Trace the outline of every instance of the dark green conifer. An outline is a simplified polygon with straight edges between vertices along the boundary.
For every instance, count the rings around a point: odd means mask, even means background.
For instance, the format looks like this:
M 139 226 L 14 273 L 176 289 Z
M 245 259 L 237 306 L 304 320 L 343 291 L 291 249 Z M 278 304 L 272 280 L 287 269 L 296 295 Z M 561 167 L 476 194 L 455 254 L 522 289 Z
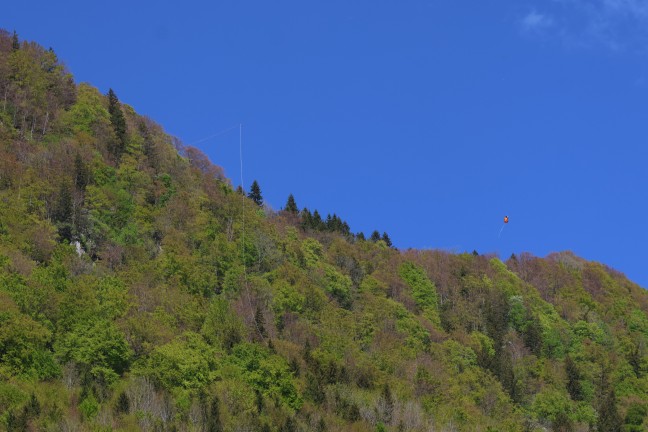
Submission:
M 119 160 L 126 148 L 127 134 L 127 127 L 124 115 L 122 111 L 120 102 L 112 88 L 108 91 L 108 99 L 109 105 L 108 109 L 110 116 L 110 120 L 118 142 L 113 147 L 112 152 L 114 157 Z
M 130 402 L 127 395 L 123 390 L 119 395 L 115 407 L 115 411 L 118 413 L 125 414 L 129 413 L 130 409 Z
M 318 211 L 316 209 L 313 213 L 312 222 L 312 228 L 319 231 L 319 230 L 323 230 L 324 226 L 324 223 Z
M 220 402 L 217 396 L 215 394 L 211 401 L 210 407 L 208 412 L 207 421 L 207 432 L 222 432 L 223 428 L 220 416 L 219 406 Z
M 376 242 L 380 240 L 381 238 L 381 237 L 380 233 L 376 230 L 374 230 L 370 238 L 370 239 L 372 242 Z
M 392 242 L 390 238 L 386 232 L 383 232 L 381 239 L 383 240 L 388 247 L 392 247 L 393 246 Z
M 567 389 L 570 396 L 574 401 L 579 401 L 583 400 L 583 396 L 582 391 L 580 380 L 581 380 L 581 375 L 575 363 L 568 355 L 565 360 L 565 367 L 567 378 Z
M 17 34 L 15 30 L 14 31 L 12 37 L 12 50 L 15 51 L 19 50 L 20 48 L 20 42 Z
M 261 190 L 257 180 L 254 180 L 252 184 L 251 189 L 248 195 L 249 198 L 259 206 L 263 206 L 263 198 L 261 194 Z
M 288 212 L 293 214 L 297 214 L 299 211 L 293 195 L 294 194 L 290 194 L 287 200 L 284 210 Z
M 365 234 L 362 232 L 360 232 L 356 234 L 356 239 L 359 241 L 365 241 L 366 239 Z
M 615 432 L 621 432 L 622 421 L 617 407 L 617 402 L 614 387 L 609 380 L 609 373 L 607 370 L 603 369 L 600 380 L 598 392 L 598 404 L 597 408 L 598 414 L 597 425 L 598 431 Z
M 254 318 L 256 327 L 257 327 L 259 333 L 263 338 L 267 337 L 267 332 L 265 326 L 265 319 L 263 314 L 262 311 L 259 306 L 257 306 Z
M 86 165 L 83 161 L 79 153 L 77 153 L 75 157 L 74 166 L 74 183 L 76 188 L 80 191 L 85 191 L 86 187 L 89 182 L 89 172 Z

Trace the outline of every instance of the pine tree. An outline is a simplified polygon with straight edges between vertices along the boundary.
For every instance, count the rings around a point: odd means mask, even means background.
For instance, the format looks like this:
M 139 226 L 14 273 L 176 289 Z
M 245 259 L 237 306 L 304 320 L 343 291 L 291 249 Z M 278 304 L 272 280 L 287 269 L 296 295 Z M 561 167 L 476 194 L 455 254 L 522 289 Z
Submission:
M 19 50 L 20 48 L 20 42 L 17 34 L 15 30 L 14 31 L 12 37 L 12 50 L 15 51 Z
M 299 211 L 293 195 L 291 194 L 290 194 L 287 200 L 284 210 L 288 212 L 293 214 L 297 214 Z
M 122 111 L 120 102 L 115 93 L 112 89 L 109 89 L 108 96 L 110 120 L 117 138 L 117 142 L 112 151 L 113 155 L 118 161 L 126 148 L 127 128 L 125 118 Z
M 386 232 L 383 232 L 381 240 L 382 239 L 388 247 L 392 247 L 393 245 L 391 240 Z
M 121 413 L 125 414 L 129 413 L 130 409 L 130 402 L 127 395 L 123 390 L 119 395 L 119 396 L 116 403 L 115 410 L 117 413 Z
M 567 383 L 567 389 L 570 396 L 574 401 L 579 401 L 583 400 L 583 396 L 582 391 L 580 380 L 581 380 L 581 375 L 575 363 L 571 358 L 572 357 L 567 356 L 565 360 L 565 368 L 568 382 Z
M 60 185 L 58 199 L 53 212 L 52 217 L 57 226 L 60 237 L 64 240 L 68 242 L 72 240 L 73 228 L 73 207 L 72 196 L 70 188 L 66 182 L 65 182 Z
M 220 416 L 219 405 L 219 401 L 218 396 L 214 395 L 212 400 L 210 406 L 207 417 L 207 432 L 222 432 L 223 428 Z
M 597 425 L 598 431 L 613 432 L 621 432 L 622 421 L 616 405 L 616 397 L 614 388 L 609 381 L 608 371 L 604 369 L 601 374 L 598 396 L 598 414 Z
M 318 211 L 316 209 L 313 213 L 312 222 L 312 228 L 319 231 L 323 229 L 324 227 L 324 223 Z
M 380 234 L 376 229 L 372 234 L 370 238 L 370 239 L 372 242 L 376 242 L 380 240 L 381 238 Z
M 258 330 L 260 335 L 265 338 L 266 336 L 267 338 L 267 331 L 265 327 L 265 319 L 263 314 L 262 311 L 259 306 L 257 306 L 254 318 L 255 324 Z
M 89 171 L 78 152 L 75 157 L 74 166 L 74 183 L 76 188 L 80 191 L 85 191 L 86 187 L 89 182 Z
M 301 213 L 301 228 L 305 230 L 309 228 L 313 229 L 313 217 L 309 209 L 308 208 L 304 208 Z
M 259 206 L 263 206 L 263 199 L 261 194 L 261 190 L 257 180 L 254 180 L 252 184 L 250 192 L 248 195 L 249 198 Z
M 360 232 L 356 234 L 356 239 L 359 241 L 365 241 L 366 239 L 365 234 L 362 232 Z

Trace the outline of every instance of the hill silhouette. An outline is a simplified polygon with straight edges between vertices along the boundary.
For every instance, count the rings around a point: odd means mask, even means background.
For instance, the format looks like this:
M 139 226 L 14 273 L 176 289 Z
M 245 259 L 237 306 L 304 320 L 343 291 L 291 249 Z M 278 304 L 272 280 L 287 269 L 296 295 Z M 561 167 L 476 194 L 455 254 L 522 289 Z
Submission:
M 250 191 L 234 190 L 223 171 L 196 148 L 186 146 L 120 100 L 113 89 L 105 96 L 89 84 L 77 84 L 53 51 L 2 30 L 0 40 L 0 430 L 371 431 L 639 431 L 648 428 L 648 293 L 618 272 L 565 251 L 542 258 L 523 253 L 503 261 L 495 256 L 394 249 L 387 233 L 355 234 L 341 217 L 298 208 L 299 198 L 287 193 L 286 208 L 276 212 L 263 205 L 262 186 L 255 181 Z

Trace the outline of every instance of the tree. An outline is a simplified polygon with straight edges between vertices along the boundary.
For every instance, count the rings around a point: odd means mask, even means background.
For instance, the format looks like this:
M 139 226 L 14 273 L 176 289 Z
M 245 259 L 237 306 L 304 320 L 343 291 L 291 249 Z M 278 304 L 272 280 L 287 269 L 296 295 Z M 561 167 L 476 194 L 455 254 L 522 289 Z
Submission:
M 290 194 L 287 200 L 284 210 L 293 214 L 297 214 L 299 211 L 295 201 L 294 196 Z
M 223 429 L 222 423 L 221 421 L 219 408 L 220 402 L 217 396 L 214 395 L 210 405 L 207 417 L 207 432 L 221 432 Z
M 76 188 L 80 191 L 85 191 L 86 187 L 89 182 L 89 173 L 88 169 L 86 165 L 83 161 L 79 153 L 77 153 L 75 157 L 74 166 L 74 181 Z
M 312 224 L 312 228 L 316 230 L 322 230 L 324 226 L 324 223 L 318 210 L 313 211 Z
M 609 382 L 609 372 L 603 368 L 601 375 L 598 398 L 598 409 L 597 429 L 598 431 L 613 432 L 621 432 L 622 421 L 616 405 L 616 397 L 613 385 Z
M 12 37 L 12 50 L 15 51 L 16 51 L 20 49 L 20 44 L 18 36 L 15 30 L 14 31 Z
M 366 239 L 365 234 L 362 232 L 360 232 L 356 234 L 356 239 L 359 241 L 365 241 Z
M 580 381 L 581 375 L 575 363 L 571 358 L 572 357 L 567 356 L 565 360 L 565 368 L 567 376 L 567 389 L 569 393 L 572 400 L 577 401 L 583 400 L 582 390 Z
M 60 187 L 58 198 L 53 214 L 53 219 L 56 223 L 60 237 L 64 240 L 68 242 L 72 240 L 73 232 L 73 203 L 72 194 L 68 185 L 67 182 L 63 182 Z
M 376 242 L 380 240 L 381 238 L 380 233 L 376 230 L 374 230 L 370 238 L 370 239 L 372 242 Z
M 255 325 L 261 337 L 265 338 L 266 336 L 267 338 L 267 331 L 265 327 L 265 319 L 262 311 L 260 307 L 258 306 L 257 305 L 254 317 Z
M 382 239 L 388 247 L 392 247 L 393 245 L 391 240 L 386 232 L 383 232 L 381 240 Z
M 124 115 L 121 109 L 121 105 L 115 93 L 111 88 L 108 93 L 108 99 L 109 105 L 108 109 L 110 116 L 110 120 L 117 138 L 117 142 L 112 151 L 113 155 L 119 160 L 126 148 L 126 141 L 127 127 Z
M 258 180 L 254 180 L 252 184 L 250 192 L 248 195 L 249 198 L 259 206 L 263 206 L 263 198 L 262 196 L 260 187 L 257 181 Z

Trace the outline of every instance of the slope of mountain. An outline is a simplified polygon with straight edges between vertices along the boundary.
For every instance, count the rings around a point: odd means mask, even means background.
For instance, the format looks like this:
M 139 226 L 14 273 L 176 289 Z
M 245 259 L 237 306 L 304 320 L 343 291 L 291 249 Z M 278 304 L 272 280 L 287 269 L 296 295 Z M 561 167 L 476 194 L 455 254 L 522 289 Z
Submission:
M 53 52 L 3 31 L 0 40 L 0 430 L 343 431 L 639 431 L 648 429 L 648 293 L 614 270 L 564 252 L 541 258 L 522 253 L 503 262 L 495 256 L 391 249 L 388 237 L 355 235 L 339 217 L 297 210 L 293 199 L 278 213 L 258 205 L 261 191 L 249 198 L 233 189 L 220 168 L 212 164 L 198 149 L 182 146 L 153 122 L 119 101 L 114 91 L 104 96 L 89 84 L 76 84 Z

